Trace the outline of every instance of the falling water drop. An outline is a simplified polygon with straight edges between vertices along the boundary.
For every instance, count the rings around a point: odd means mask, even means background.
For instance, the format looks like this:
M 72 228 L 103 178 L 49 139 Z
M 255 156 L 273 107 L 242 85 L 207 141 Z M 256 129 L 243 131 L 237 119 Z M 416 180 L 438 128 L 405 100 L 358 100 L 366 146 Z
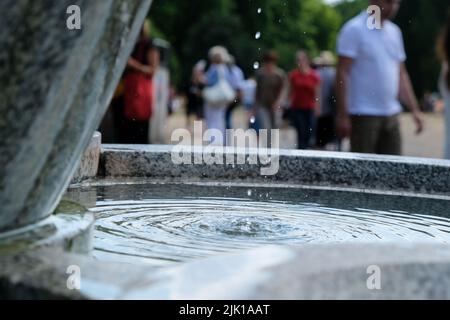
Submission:
M 261 8 L 258 8 L 257 11 L 258 14 L 261 14 L 262 10 Z
M 254 62 L 253 67 L 255 70 L 259 69 L 260 65 L 259 62 L 255 61 L 257 62 Z
M 261 35 L 261 32 L 256 32 L 255 37 L 255 39 L 258 39 L 256 40 L 260 39 Z

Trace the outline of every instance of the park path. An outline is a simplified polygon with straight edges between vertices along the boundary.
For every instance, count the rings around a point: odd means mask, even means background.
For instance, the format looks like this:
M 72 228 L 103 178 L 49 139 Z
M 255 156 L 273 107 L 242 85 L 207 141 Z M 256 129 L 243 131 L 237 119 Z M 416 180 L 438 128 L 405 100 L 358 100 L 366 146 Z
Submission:
M 403 155 L 407 156 L 433 158 L 443 158 L 444 129 L 444 119 L 442 114 L 425 114 L 425 131 L 419 136 L 415 135 L 414 128 L 414 124 L 410 115 L 406 113 L 400 116 L 401 123 L 403 144 Z M 167 125 L 167 143 L 170 143 L 170 136 L 173 131 L 178 128 L 187 128 L 187 123 L 184 111 L 185 110 L 181 109 L 170 116 Z M 291 127 L 284 127 L 280 132 L 280 148 L 291 149 L 295 148 L 296 133 Z M 246 129 L 246 115 L 244 109 L 240 108 L 234 112 L 233 119 L 234 127 Z M 344 151 L 348 150 L 349 145 L 348 141 L 344 141 L 343 145 Z

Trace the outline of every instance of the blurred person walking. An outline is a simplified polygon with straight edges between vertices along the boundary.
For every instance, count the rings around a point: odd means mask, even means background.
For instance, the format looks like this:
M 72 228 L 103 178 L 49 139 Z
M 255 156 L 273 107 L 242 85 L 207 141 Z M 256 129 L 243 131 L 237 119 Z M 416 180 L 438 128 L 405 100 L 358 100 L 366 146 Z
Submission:
M 254 77 L 250 77 L 244 81 L 242 89 L 242 102 L 244 107 L 248 114 L 249 124 L 249 128 L 254 130 L 258 133 L 260 127 L 253 113 L 253 111 L 255 104 L 255 99 L 257 83 Z
M 203 80 L 205 76 L 206 66 L 207 62 L 204 60 L 199 60 L 195 65 L 192 70 L 191 78 L 189 83 L 186 89 L 187 103 L 186 109 L 187 123 L 188 127 L 192 127 L 193 122 L 191 117 L 194 116 L 194 121 L 203 119 L 204 115 L 203 106 L 204 102 L 202 96 L 202 91 L 204 87 Z
M 316 147 L 319 149 L 324 149 L 331 143 L 339 143 L 336 138 L 335 126 L 336 106 L 335 87 L 336 75 L 335 60 L 332 53 L 327 51 L 321 53 L 319 58 L 314 62 L 317 67 L 317 72 L 319 75 L 321 80 L 320 95 L 320 105 L 319 116 L 317 120 L 316 130 Z
M 351 142 L 351 151 L 356 152 L 401 155 L 401 140 L 399 118 L 402 108 L 398 98 L 411 110 L 417 134 L 423 132 L 423 122 L 421 112 L 411 84 L 410 78 L 404 63 L 406 59 L 401 29 L 390 20 L 394 18 L 400 6 L 400 0 L 370 0 L 370 4 L 377 6 L 381 9 L 380 24 L 382 28 L 369 28 L 369 21 L 378 18 L 376 14 L 372 15 L 363 12 L 345 24 L 340 33 L 337 45 L 339 58 L 336 83 L 338 102 L 337 129 L 340 136 L 345 137 L 350 136 Z
M 299 51 L 296 55 L 296 57 L 298 68 L 292 71 L 289 76 L 290 117 L 293 125 L 297 132 L 297 149 L 309 149 L 312 137 L 315 124 L 315 119 L 320 109 L 320 88 L 321 80 L 319 74 L 311 68 L 310 59 L 305 51 Z
M 221 134 L 221 136 L 217 135 L 213 137 L 211 143 L 217 145 L 224 145 L 226 134 L 225 116 L 228 105 L 235 99 L 235 92 L 231 85 L 232 81 L 230 72 L 226 62 L 229 61 L 229 54 L 226 48 L 220 46 L 216 46 L 211 48 L 208 55 L 211 63 L 209 68 L 206 73 L 204 80 L 205 87 L 203 91 L 203 97 L 205 102 L 204 107 L 204 114 L 207 128 L 218 130 Z
M 153 95 L 153 77 L 158 67 L 156 63 L 158 60 L 159 53 L 149 36 L 150 28 L 146 22 L 143 28 L 130 58 L 129 58 L 124 77 L 125 90 L 124 95 L 124 118 L 121 139 L 121 143 L 130 144 L 148 144 L 149 140 L 149 121 L 152 115 Z
M 281 109 L 283 94 L 286 84 L 286 75 L 284 71 L 277 66 L 278 58 L 278 54 L 274 51 L 268 51 L 263 57 L 263 63 L 260 69 L 255 73 L 256 85 L 255 103 L 251 115 L 258 124 L 260 129 L 265 129 L 269 130 L 268 141 L 271 141 L 270 134 L 270 130 L 276 127 L 275 119 L 277 110 Z
M 232 129 L 232 116 L 233 112 L 238 105 L 242 102 L 243 87 L 245 80 L 244 74 L 242 70 L 236 63 L 234 56 L 229 55 L 229 60 L 227 63 L 229 70 L 231 83 L 230 83 L 236 94 L 236 99 L 229 104 L 226 111 L 226 129 Z
M 151 50 L 150 56 L 149 54 L 150 64 L 156 69 L 152 79 L 153 87 L 152 115 L 150 119 L 149 130 L 149 143 L 154 144 L 163 144 L 167 143 L 166 129 L 167 125 L 169 111 L 170 89 L 170 76 L 169 71 L 165 64 L 161 65 L 161 53 L 159 49 Z
M 442 35 L 442 38 L 440 42 L 440 50 L 442 61 L 443 62 L 441 76 L 439 81 L 439 85 L 441 93 L 444 99 L 445 105 L 445 118 L 446 130 L 445 153 L 445 158 L 450 160 L 450 66 L 450 10 L 447 21 L 447 24 Z

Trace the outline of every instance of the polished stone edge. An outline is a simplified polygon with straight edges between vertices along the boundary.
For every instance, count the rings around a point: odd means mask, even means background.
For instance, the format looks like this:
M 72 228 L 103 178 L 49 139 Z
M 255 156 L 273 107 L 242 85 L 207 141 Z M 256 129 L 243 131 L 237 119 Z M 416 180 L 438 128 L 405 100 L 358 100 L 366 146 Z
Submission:
M 69 252 L 84 254 L 89 254 L 92 250 L 92 237 L 93 227 L 95 220 L 94 214 L 90 212 L 78 213 L 65 212 L 55 214 L 35 224 L 5 232 L 0 233 L 0 256 L 5 254 L 35 250 L 45 247 L 59 248 Z
M 450 195 L 432 194 L 427 194 L 414 192 L 390 190 L 381 190 L 367 189 L 333 186 L 318 186 L 286 183 L 282 182 L 275 182 L 269 183 L 250 181 L 235 181 L 225 180 L 205 181 L 185 180 L 181 181 L 176 178 L 159 178 L 157 179 L 149 177 L 122 177 L 118 178 L 112 177 L 98 177 L 94 179 L 90 179 L 77 183 L 71 184 L 67 190 L 82 188 L 102 187 L 124 185 L 151 185 L 156 186 L 160 184 L 165 184 L 189 186 L 225 187 L 240 187 L 260 189 L 269 188 L 297 189 L 302 190 L 333 191 L 349 193 L 368 194 L 388 196 L 409 197 L 418 197 L 422 199 L 441 200 L 450 201 Z M 95 199 L 90 200 L 91 206 L 95 206 Z
M 71 183 L 79 183 L 85 180 L 96 177 L 98 173 L 99 164 L 100 160 L 101 148 L 101 141 L 102 137 L 100 132 L 95 132 L 92 138 L 90 143 L 84 152 L 80 160 L 78 167 L 73 176 Z
M 450 196 L 450 161 L 433 159 L 359 154 L 312 151 L 280 150 L 274 156 L 279 163 L 279 171 L 274 175 L 261 175 L 261 168 L 266 167 L 260 163 L 256 164 L 223 165 L 219 164 L 209 165 L 202 162 L 198 164 L 174 164 L 171 156 L 175 146 L 163 145 L 103 145 L 99 172 L 103 177 L 110 178 L 116 177 L 127 178 L 140 177 L 164 179 L 182 179 L 186 181 L 221 181 L 269 183 L 280 183 L 304 185 L 323 187 L 334 187 L 370 190 L 404 192 Z M 218 151 L 218 156 L 224 158 L 228 155 L 258 155 L 258 149 L 250 149 L 246 151 L 242 149 L 225 148 L 223 152 Z M 177 147 L 192 158 L 202 157 L 204 149 L 200 147 Z
M 418 244 L 386 244 L 357 244 L 307 245 L 296 247 L 269 246 L 237 253 L 216 256 L 162 269 L 157 269 L 143 265 L 133 265 L 95 261 L 84 256 L 46 249 L 24 253 L 0 256 L 0 298 L 7 299 L 16 297 L 45 299 L 51 298 L 94 299 L 240 299 L 365 299 L 450 299 L 450 251 L 447 246 L 428 243 Z M 81 290 L 67 289 L 68 266 L 78 266 L 81 272 Z M 372 276 L 379 272 L 380 277 L 379 290 Z
M 130 288 L 138 288 L 142 286 L 149 286 L 154 282 L 153 278 L 155 274 L 154 268 L 121 263 L 112 263 L 97 261 L 85 255 L 69 253 L 58 248 L 42 248 L 42 249 L 6 255 L 0 255 L 0 299 L 118 299 Z M 76 282 L 71 281 L 71 276 L 76 276 L 75 271 L 80 277 L 80 290 L 75 286 Z

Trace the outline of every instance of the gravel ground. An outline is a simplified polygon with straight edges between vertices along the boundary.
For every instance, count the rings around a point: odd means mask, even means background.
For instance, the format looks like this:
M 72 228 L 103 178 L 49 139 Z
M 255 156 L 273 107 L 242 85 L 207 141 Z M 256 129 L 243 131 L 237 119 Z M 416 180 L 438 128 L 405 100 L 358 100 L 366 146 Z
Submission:
M 401 121 L 403 145 L 403 155 L 408 156 L 434 158 L 443 158 L 444 131 L 444 119 L 442 114 L 425 114 L 425 131 L 420 135 L 415 134 L 414 124 L 410 115 L 406 113 L 401 115 Z M 170 143 L 170 136 L 173 131 L 178 128 L 188 128 L 187 121 L 184 111 L 181 109 L 169 118 L 167 129 L 167 142 Z M 290 149 L 295 148 L 296 133 L 291 127 L 284 127 L 280 133 L 280 147 Z M 233 119 L 235 128 L 246 128 L 246 115 L 244 109 L 238 109 L 234 112 Z M 343 145 L 344 151 L 349 149 L 349 145 L 348 141 L 344 141 Z

